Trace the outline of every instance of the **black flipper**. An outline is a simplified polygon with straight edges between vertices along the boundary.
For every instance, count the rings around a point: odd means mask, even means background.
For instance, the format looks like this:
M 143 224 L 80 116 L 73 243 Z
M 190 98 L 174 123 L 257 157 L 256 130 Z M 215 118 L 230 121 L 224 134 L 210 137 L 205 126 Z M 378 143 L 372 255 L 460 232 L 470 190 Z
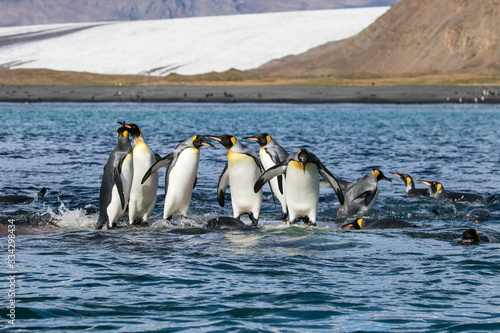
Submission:
M 217 196 L 218 202 L 221 207 L 224 207 L 225 201 L 225 194 L 229 181 L 228 164 L 226 161 L 226 164 L 223 170 L 219 179 Z
M 256 182 L 254 188 L 254 192 L 257 193 L 263 186 L 266 183 L 271 179 L 282 174 L 286 171 L 288 163 L 288 160 L 280 164 L 274 166 L 265 171 L 259 178 Z
M 118 192 L 120 197 L 121 205 L 122 209 L 124 209 L 126 204 L 125 201 L 123 187 L 121 176 L 117 168 L 115 168 L 113 174 L 114 179 L 114 183 L 117 187 Z
M 277 179 L 278 183 L 278 186 L 279 190 L 282 195 L 284 194 L 283 189 L 283 177 L 281 174 L 280 177 L 279 175 Z
M 171 153 L 157 161 L 156 163 L 151 166 L 144 176 L 140 184 L 144 184 L 145 181 L 155 172 L 162 167 L 163 167 L 171 163 L 173 158 L 173 153 Z
M 340 203 L 342 206 L 344 203 L 344 196 L 341 188 L 337 180 L 329 170 L 317 159 L 316 164 L 317 162 L 318 170 L 319 172 L 324 179 L 328 181 L 336 193 Z

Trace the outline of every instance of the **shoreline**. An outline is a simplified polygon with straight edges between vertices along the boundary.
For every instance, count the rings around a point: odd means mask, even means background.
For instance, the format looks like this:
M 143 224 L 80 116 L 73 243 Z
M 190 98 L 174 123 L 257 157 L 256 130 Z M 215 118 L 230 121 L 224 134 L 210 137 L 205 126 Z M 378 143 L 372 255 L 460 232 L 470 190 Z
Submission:
M 235 85 L 231 86 L 221 85 L 163 85 L 125 86 L 115 85 L 111 86 L 85 85 L 0 85 L 0 102 L 28 103 L 51 102 L 75 102 L 88 103 L 97 102 L 150 103 L 304 103 L 377 103 L 400 104 L 447 103 L 500 103 L 500 87 L 483 85 L 466 86 L 448 85 L 396 85 L 348 86 L 326 85 Z

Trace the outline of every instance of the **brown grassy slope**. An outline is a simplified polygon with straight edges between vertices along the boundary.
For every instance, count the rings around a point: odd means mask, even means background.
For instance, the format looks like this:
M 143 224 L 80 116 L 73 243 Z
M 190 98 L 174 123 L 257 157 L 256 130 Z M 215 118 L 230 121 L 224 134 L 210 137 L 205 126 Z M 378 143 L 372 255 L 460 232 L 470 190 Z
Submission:
M 56 71 L 44 69 L 17 69 L 11 70 L 0 66 L 0 85 L 92 85 L 96 86 L 105 85 L 182 85 L 224 85 L 228 86 L 245 85 L 353 85 L 364 86 L 374 84 L 378 85 L 419 84 L 460 85 L 485 84 L 490 85 L 500 85 L 500 76 L 485 74 L 467 74 L 439 75 L 435 74 L 408 76 L 392 76 L 354 75 L 342 77 L 330 76 L 301 76 L 297 77 L 285 76 L 267 76 L 247 71 L 230 70 L 222 73 L 211 73 L 189 76 L 173 74 L 164 77 L 133 75 L 106 75 L 82 72 Z
M 468 73 L 473 75 L 484 74 L 497 76 L 500 72 L 500 0 L 403 0 L 395 5 L 366 29 L 354 37 L 340 41 L 328 43 L 296 56 L 290 56 L 269 62 L 255 71 L 263 75 L 293 76 L 306 75 L 318 76 L 327 75 L 344 75 L 368 73 L 387 76 L 392 75 L 442 73 Z

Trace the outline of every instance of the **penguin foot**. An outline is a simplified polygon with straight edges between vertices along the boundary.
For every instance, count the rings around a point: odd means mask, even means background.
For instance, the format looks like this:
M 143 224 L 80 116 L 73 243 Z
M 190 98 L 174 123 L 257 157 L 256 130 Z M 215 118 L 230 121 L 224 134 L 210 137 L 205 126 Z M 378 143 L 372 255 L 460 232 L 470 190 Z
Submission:
M 135 220 L 132 224 L 133 226 L 142 227 L 147 227 L 150 225 L 147 222 L 141 219 L 137 219 L 139 220 Z
M 255 219 L 252 213 L 251 213 L 249 214 L 248 214 L 252 222 L 252 227 L 254 227 L 258 225 L 258 219 Z
M 305 225 L 312 226 L 316 226 L 316 223 L 315 222 L 310 220 L 309 217 L 306 216 L 302 218 Z
M 282 213 L 282 217 L 281 215 L 280 220 L 286 220 L 288 216 L 288 213 Z

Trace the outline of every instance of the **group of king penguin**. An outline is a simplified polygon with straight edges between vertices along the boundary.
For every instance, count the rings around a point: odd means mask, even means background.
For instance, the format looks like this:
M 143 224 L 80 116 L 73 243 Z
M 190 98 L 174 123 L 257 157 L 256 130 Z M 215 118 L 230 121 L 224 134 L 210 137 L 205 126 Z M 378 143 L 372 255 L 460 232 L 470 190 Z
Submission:
M 252 226 L 257 226 L 263 198 L 262 187 L 269 182 L 272 194 L 281 204 L 282 218 L 292 224 L 301 220 L 308 225 L 316 225 L 320 187 L 331 187 L 335 192 L 340 204 L 337 214 L 337 218 L 346 218 L 365 212 L 373 207 L 379 194 L 378 180 L 392 181 L 377 169 L 370 170 L 364 177 L 352 183 L 338 179 L 326 168 L 316 155 L 304 148 L 290 154 L 267 133 L 242 138 L 260 144 L 259 154 L 230 135 L 195 135 L 178 144 L 171 153 L 162 158 L 147 145 L 138 125 L 118 122 L 121 126 L 117 131 L 117 146 L 111 153 L 105 166 L 100 191 L 99 216 L 95 229 L 101 229 L 106 223 L 107 229 L 116 228 L 118 220 L 128 209 L 130 225 L 147 225 L 156 203 L 160 168 L 167 167 L 165 178 L 165 198 L 163 220 L 170 220 L 174 214 L 186 218 L 196 181 L 201 147 L 205 146 L 216 147 L 206 137 L 218 142 L 227 149 L 227 161 L 218 181 L 217 199 L 220 206 L 225 207 L 226 187 L 230 186 L 233 217 L 228 223 L 233 223 L 246 213 L 252 222 Z M 405 182 L 407 196 L 423 195 L 440 199 L 487 202 L 494 196 L 485 198 L 474 194 L 447 192 L 439 182 L 420 181 L 429 186 L 429 189 L 416 189 L 413 180 L 409 174 L 392 173 Z M 404 228 L 415 226 L 405 221 L 391 218 L 376 220 L 358 218 L 351 222 L 343 224 L 342 229 Z M 466 233 L 472 237 L 487 240 L 475 231 Z M 135 143 L 132 148 L 130 136 Z

